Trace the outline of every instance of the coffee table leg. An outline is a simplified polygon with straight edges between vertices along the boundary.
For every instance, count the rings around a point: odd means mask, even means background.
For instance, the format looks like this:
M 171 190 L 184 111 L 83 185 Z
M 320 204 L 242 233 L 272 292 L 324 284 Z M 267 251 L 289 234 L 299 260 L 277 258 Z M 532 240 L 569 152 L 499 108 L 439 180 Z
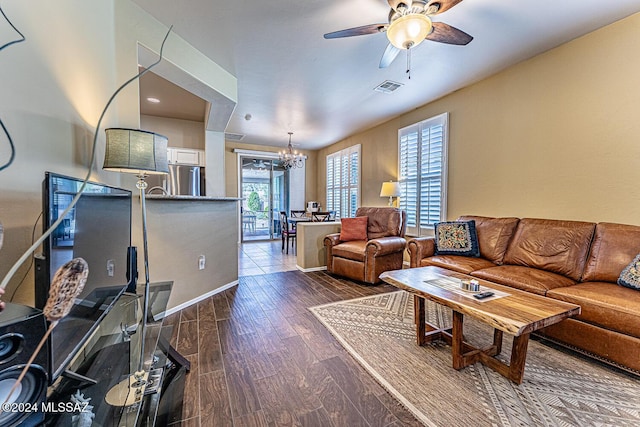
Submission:
M 414 306 L 417 340 L 417 345 L 422 346 L 426 344 L 425 339 L 426 329 L 425 322 L 426 324 L 425 305 L 425 299 L 414 294 Z
M 526 333 L 519 336 L 514 337 L 513 341 L 511 357 L 509 368 L 509 379 L 510 379 L 517 384 L 521 384 L 522 382 L 525 366 L 528 344 L 530 334 Z
M 463 314 L 453 310 L 452 324 L 452 341 L 451 343 L 452 349 L 453 369 L 460 370 L 466 366 L 463 355 L 464 351 L 463 338 L 463 322 L 464 318 Z
M 502 344 L 503 336 L 503 331 L 496 329 L 494 329 L 494 337 L 493 344 L 495 348 L 495 354 L 493 355 L 497 355 L 501 353 Z

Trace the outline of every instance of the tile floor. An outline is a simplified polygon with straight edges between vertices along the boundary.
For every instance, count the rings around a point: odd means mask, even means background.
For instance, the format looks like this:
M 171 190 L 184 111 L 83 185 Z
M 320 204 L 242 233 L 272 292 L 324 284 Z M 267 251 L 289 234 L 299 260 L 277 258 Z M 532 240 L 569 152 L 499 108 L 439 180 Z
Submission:
M 296 256 L 291 247 L 288 255 L 281 251 L 282 243 L 281 239 L 272 241 L 248 242 L 242 243 L 239 258 L 239 277 L 252 276 L 287 271 L 296 270 Z

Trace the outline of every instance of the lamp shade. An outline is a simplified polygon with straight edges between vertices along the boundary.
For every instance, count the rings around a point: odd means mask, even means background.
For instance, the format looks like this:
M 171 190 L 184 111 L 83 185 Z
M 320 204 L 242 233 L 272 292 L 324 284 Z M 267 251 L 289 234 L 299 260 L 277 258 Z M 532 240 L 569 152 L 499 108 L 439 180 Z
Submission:
M 163 174 L 168 173 L 167 145 L 169 139 L 162 135 L 147 131 L 121 128 L 106 129 L 106 145 L 103 169 L 128 173 Z
M 390 182 L 383 182 L 380 194 L 380 197 L 399 197 L 401 193 L 400 190 L 400 186 L 398 182 L 388 181 Z
M 431 31 L 432 27 L 432 22 L 427 15 L 412 13 L 400 17 L 392 22 L 386 32 L 388 39 L 392 45 L 399 49 L 407 49 L 419 45 Z

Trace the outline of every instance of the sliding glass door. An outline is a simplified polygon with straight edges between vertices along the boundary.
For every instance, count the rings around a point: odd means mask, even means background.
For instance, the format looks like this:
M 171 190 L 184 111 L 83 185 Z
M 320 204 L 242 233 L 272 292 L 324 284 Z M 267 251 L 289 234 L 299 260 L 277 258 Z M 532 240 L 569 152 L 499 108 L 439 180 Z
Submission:
M 280 238 L 280 211 L 288 211 L 289 177 L 288 171 L 283 168 L 279 160 L 264 158 L 249 157 L 241 156 L 241 195 L 242 199 L 241 228 L 242 241 L 266 240 Z

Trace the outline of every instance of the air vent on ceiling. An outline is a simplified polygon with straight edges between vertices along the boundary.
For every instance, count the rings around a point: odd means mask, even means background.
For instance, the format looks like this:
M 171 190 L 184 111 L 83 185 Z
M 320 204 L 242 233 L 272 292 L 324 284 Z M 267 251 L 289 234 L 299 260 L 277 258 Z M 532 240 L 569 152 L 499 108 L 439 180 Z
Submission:
M 393 92 L 403 85 L 403 84 L 396 82 L 388 80 L 386 80 L 374 88 L 374 90 L 380 92 L 385 93 L 389 93 Z
M 225 138 L 226 140 L 235 141 L 241 141 L 245 136 L 244 134 L 226 133 L 225 134 Z

